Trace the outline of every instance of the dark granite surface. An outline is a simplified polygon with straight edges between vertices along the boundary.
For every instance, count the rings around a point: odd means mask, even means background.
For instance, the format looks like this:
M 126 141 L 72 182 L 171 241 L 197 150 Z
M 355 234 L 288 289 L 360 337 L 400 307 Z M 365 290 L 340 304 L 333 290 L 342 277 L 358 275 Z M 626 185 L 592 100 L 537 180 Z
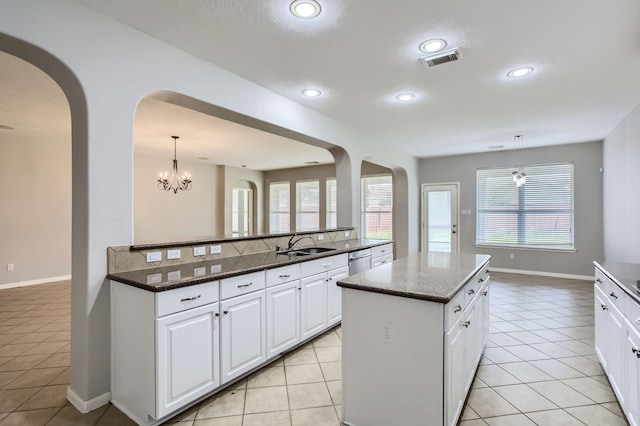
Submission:
M 470 254 L 466 253 L 454 254 L 434 252 L 420 252 L 373 269 L 338 281 L 338 286 L 360 290 L 431 301 L 442 303 L 448 303 L 472 276 L 487 264 L 490 259 L 489 255 Z
M 375 246 L 392 243 L 388 240 L 373 240 L 359 239 L 316 245 L 316 247 L 327 247 L 336 249 L 318 254 L 296 257 L 291 257 L 287 255 L 277 254 L 273 251 L 191 263 L 140 270 L 121 272 L 108 274 L 106 278 L 153 292 L 158 292 L 210 281 L 244 274 L 306 261 Z
M 640 303 L 640 292 L 637 286 L 637 281 L 640 280 L 640 264 L 605 262 L 599 263 L 594 260 L 593 264 L 610 278 L 630 296 L 638 303 Z

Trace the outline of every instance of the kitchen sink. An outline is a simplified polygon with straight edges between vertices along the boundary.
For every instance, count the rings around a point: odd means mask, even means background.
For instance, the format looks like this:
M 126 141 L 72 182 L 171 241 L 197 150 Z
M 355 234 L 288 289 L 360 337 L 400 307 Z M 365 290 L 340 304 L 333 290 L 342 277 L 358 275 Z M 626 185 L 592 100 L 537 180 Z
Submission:
M 282 251 L 276 253 L 278 254 L 287 255 L 291 257 L 306 256 L 325 252 L 335 250 L 334 248 L 318 247 L 304 247 L 306 248 L 292 249 L 294 250 Z

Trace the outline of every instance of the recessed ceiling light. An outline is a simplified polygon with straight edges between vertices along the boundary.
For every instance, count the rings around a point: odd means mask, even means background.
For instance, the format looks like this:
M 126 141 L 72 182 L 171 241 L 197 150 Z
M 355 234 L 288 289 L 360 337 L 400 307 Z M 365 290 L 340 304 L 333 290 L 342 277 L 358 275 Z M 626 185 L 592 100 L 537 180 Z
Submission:
M 296 0 L 291 3 L 290 8 L 291 13 L 298 18 L 309 19 L 313 18 L 319 15 L 321 10 L 320 4 L 313 0 Z
M 302 91 L 301 94 L 306 97 L 317 97 L 321 95 L 321 91 L 317 89 L 306 89 Z
M 439 39 L 429 40 L 424 42 L 420 44 L 419 48 L 422 52 L 429 53 L 433 53 L 438 52 L 445 48 L 447 44 L 445 40 Z
M 511 78 L 517 78 L 522 77 L 529 74 L 533 72 L 535 70 L 531 67 L 521 67 L 508 72 L 507 76 Z
M 405 102 L 413 100 L 415 97 L 416 96 L 412 93 L 403 93 L 398 95 L 397 94 L 396 98 L 398 101 Z

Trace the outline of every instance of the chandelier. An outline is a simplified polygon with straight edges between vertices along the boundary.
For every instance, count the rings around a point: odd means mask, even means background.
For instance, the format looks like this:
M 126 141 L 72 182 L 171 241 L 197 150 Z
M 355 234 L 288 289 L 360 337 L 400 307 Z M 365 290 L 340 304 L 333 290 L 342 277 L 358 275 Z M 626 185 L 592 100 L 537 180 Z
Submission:
M 187 171 L 180 177 L 178 170 L 178 165 L 176 153 L 176 143 L 180 136 L 171 136 L 174 140 L 174 155 L 172 171 L 170 176 L 168 172 L 160 172 L 158 180 L 158 188 L 165 191 L 173 191 L 175 195 L 180 190 L 190 190 L 192 187 L 191 182 L 192 184 L 191 176 Z
M 521 165 L 520 161 L 521 153 L 523 145 L 523 135 L 517 135 L 514 137 L 516 156 L 516 163 L 515 169 L 512 173 L 513 181 L 518 188 L 526 184 L 526 175 L 524 171 L 524 166 Z

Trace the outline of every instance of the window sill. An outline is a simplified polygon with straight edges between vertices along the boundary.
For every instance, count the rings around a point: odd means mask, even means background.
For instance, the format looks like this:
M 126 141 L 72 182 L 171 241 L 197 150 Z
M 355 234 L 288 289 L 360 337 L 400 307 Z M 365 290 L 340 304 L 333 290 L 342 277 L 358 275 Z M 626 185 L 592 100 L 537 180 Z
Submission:
M 495 245 L 484 244 L 475 244 L 474 246 L 477 248 L 487 248 L 494 249 L 513 250 L 533 251 L 552 252 L 558 252 L 573 253 L 577 252 L 577 248 L 560 248 L 544 247 L 522 246 Z

